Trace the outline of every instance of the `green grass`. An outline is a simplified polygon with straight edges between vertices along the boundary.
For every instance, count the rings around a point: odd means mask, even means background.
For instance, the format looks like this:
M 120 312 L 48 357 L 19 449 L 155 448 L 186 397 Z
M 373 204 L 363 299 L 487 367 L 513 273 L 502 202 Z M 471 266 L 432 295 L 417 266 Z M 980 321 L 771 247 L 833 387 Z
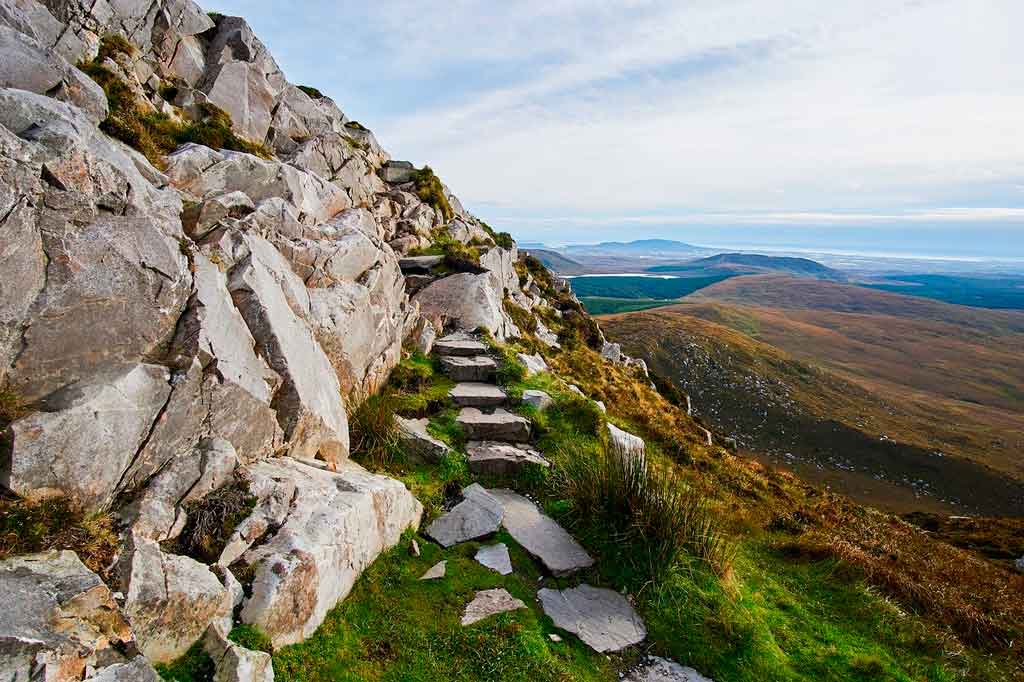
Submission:
M 257 626 L 241 624 L 234 627 L 229 634 L 228 639 L 238 645 L 251 650 L 271 653 L 273 649 L 271 639 L 261 630 Z
M 599 315 L 638 311 L 678 304 L 679 300 L 669 299 L 642 299 L 618 298 L 599 296 L 581 296 L 580 300 L 587 312 L 593 315 Z
M 610 276 L 576 277 L 571 280 L 573 290 L 580 297 L 600 297 L 651 300 L 660 300 L 677 299 L 730 277 L 726 275 L 716 276 L 684 277 L 668 279 L 653 277 L 628 277 Z
M 315 87 L 303 85 L 299 85 L 296 87 L 308 96 L 313 99 L 320 99 L 324 97 L 323 93 Z
M 452 220 L 454 212 L 445 194 L 444 189 L 440 180 L 429 166 L 425 166 L 414 173 L 414 180 L 416 192 L 420 200 L 430 205 L 440 212 L 445 222 Z
M 213 679 L 215 665 L 213 659 L 205 652 L 201 640 L 192 646 L 182 657 L 170 663 L 164 664 L 157 664 L 155 668 L 159 674 L 161 679 L 167 682 L 206 682 Z
M 535 564 L 508 535 L 500 532 L 495 539 L 508 545 L 515 573 L 504 577 L 480 565 L 472 558 L 482 543 L 468 542 L 446 551 L 420 536 L 421 557 L 411 556 L 408 536 L 397 547 L 383 555 L 362 575 L 348 599 L 329 613 L 323 626 L 307 642 L 283 648 L 274 654 L 275 679 L 279 682 L 430 681 L 519 680 L 533 682 L 572 680 L 613 680 L 613 662 L 588 650 L 576 639 L 567 637 L 560 643 L 551 642 L 546 635 L 555 630 L 534 599 L 539 573 Z M 495 616 L 464 628 L 459 622 L 464 608 L 478 590 L 502 587 L 527 604 L 527 608 Z M 421 583 L 419 576 L 441 559 L 448 561 L 445 579 Z

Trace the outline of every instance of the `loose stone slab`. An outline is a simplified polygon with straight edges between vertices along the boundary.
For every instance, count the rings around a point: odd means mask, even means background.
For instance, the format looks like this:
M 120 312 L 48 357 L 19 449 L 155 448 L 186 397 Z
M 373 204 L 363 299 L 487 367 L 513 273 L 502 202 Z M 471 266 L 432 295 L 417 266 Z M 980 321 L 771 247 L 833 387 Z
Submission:
M 641 438 L 619 428 L 608 422 L 607 427 L 609 438 L 609 445 L 612 451 L 625 463 L 634 463 L 641 467 L 645 461 L 645 441 Z
M 464 499 L 451 510 L 434 521 L 425 531 L 427 535 L 446 548 L 456 544 L 486 536 L 497 531 L 503 517 L 503 506 L 496 498 L 478 484 L 472 484 L 463 490 Z
M 710 678 L 704 677 L 691 667 L 684 667 L 673 661 L 658 657 L 650 657 L 641 663 L 639 667 L 629 673 L 623 678 L 623 682 L 714 682 Z
M 475 560 L 482 565 L 495 571 L 502 575 L 507 575 L 512 573 L 513 569 L 507 547 L 503 542 L 498 544 L 481 547 L 477 552 L 475 556 Z
M 496 385 L 478 382 L 461 382 L 449 391 L 449 396 L 455 404 L 461 407 L 495 407 L 503 405 L 507 399 L 506 393 Z
M 522 400 L 523 404 L 528 405 L 541 412 L 551 406 L 554 402 L 550 395 L 544 391 L 531 389 L 523 392 Z
M 551 618 L 556 626 L 577 635 L 582 641 L 596 651 L 601 653 L 620 650 L 640 642 L 647 636 L 644 623 L 625 597 L 614 591 L 584 584 L 577 587 L 565 590 L 541 589 L 538 593 L 544 612 Z
M 444 337 L 438 340 L 435 347 L 440 355 L 455 356 L 474 356 L 486 354 L 488 347 L 482 342 L 467 334 L 459 333 L 455 333 Z
M 503 588 L 494 589 L 477 592 L 475 598 L 467 606 L 461 621 L 462 626 L 473 624 L 490 616 L 527 607 L 522 600 L 515 598 Z
M 566 576 L 582 568 L 590 567 L 594 562 L 593 558 L 554 520 L 540 512 L 530 500 L 516 493 L 506 489 L 496 489 L 488 491 L 504 508 L 503 524 L 513 538 L 531 554 L 539 559 L 550 572 L 556 576 Z
M 473 440 L 491 440 L 515 442 L 524 442 L 530 440 L 531 428 L 531 422 L 524 417 L 499 408 L 488 414 L 476 408 L 466 407 L 461 410 L 456 421 L 463 429 L 468 439 Z
M 441 460 L 449 453 L 450 449 L 448 445 L 430 435 L 427 430 L 428 419 L 408 419 L 396 416 L 395 421 L 398 428 L 399 441 L 408 452 L 430 461 L 437 462 Z
M 547 468 L 551 464 L 538 452 L 529 447 L 498 441 L 470 441 L 466 447 L 468 465 L 471 471 L 479 474 L 502 475 L 515 475 L 531 464 Z
M 449 377 L 458 382 L 487 382 L 493 377 L 497 369 L 497 365 L 494 359 L 486 356 L 475 356 L 471 357 L 459 356 L 443 356 L 441 360 L 442 367 Z M 440 341 L 435 343 L 435 348 L 440 345 Z
M 439 562 L 432 567 L 419 578 L 420 581 L 438 579 L 444 577 L 446 573 L 446 561 L 443 560 Z
M 550 370 L 543 357 L 538 354 L 531 355 L 523 353 L 517 353 L 517 359 L 526 369 L 528 376 L 538 373 L 545 372 Z
M 444 257 L 440 255 L 428 255 L 426 256 L 412 256 L 399 259 L 399 267 L 404 272 L 410 271 L 417 272 L 428 272 L 443 261 Z

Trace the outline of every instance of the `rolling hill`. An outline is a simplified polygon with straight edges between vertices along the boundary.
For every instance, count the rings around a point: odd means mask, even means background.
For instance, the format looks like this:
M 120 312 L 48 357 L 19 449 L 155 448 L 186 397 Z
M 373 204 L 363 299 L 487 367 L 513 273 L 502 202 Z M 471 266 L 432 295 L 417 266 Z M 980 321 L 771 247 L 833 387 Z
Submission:
M 843 272 L 827 267 L 811 259 L 740 253 L 723 253 L 713 256 L 677 264 L 667 264 L 650 267 L 646 271 L 654 273 L 673 273 L 677 274 L 698 273 L 707 275 L 725 273 L 734 274 L 760 274 L 775 273 L 842 282 L 848 278 Z
M 923 509 L 1018 516 L 1024 514 L 1024 464 L 1019 457 L 1024 438 L 1024 315 L 962 307 L 829 282 L 773 276 L 732 278 L 701 290 L 681 305 L 603 318 L 602 326 L 611 337 L 692 396 L 697 414 L 724 436 L 734 437 L 742 448 L 789 467 L 812 480 L 828 483 L 860 500 L 898 511 Z

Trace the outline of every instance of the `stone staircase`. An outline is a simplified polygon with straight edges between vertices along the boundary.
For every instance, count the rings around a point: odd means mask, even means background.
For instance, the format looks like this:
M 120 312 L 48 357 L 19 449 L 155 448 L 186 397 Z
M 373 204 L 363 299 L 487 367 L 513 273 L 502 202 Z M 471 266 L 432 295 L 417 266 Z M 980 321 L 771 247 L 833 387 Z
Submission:
M 448 394 L 460 411 L 456 420 L 467 436 L 466 455 L 469 468 L 474 474 L 513 476 L 529 466 L 550 467 L 550 462 L 530 444 L 533 434 L 532 421 L 510 410 L 510 398 L 495 380 L 497 363 L 488 353 L 488 347 L 470 334 L 458 333 L 439 339 L 433 347 L 446 374 L 458 383 Z M 548 575 L 560 578 L 570 577 L 594 565 L 594 560 L 570 534 L 528 498 L 508 489 L 486 489 L 476 482 L 463 490 L 463 500 L 431 523 L 423 532 L 445 548 L 488 537 L 503 526 L 516 542 L 543 566 Z M 646 637 L 646 627 L 626 597 L 614 591 L 582 584 L 568 590 L 542 588 L 537 595 L 541 608 L 562 628 L 576 635 L 598 652 L 617 651 L 639 643 Z M 467 625 L 495 613 L 526 607 L 502 590 L 481 591 L 469 605 L 463 623 Z M 531 390 L 522 401 L 542 411 L 553 402 L 548 394 Z M 493 545 L 478 552 L 477 559 L 488 567 L 492 553 L 508 557 L 504 545 Z

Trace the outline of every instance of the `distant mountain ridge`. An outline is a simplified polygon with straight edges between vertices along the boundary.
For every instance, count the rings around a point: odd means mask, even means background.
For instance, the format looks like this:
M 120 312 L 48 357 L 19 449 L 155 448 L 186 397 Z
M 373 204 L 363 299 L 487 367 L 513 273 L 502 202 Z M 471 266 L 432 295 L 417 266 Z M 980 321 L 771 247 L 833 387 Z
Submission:
M 734 274 L 760 274 L 770 272 L 775 272 L 839 282 L 845 282 L 848 278 L 844 273 L 807 258 L 772 256 L 743 253 L 722 253 L 716 255 L 679 264 L 669 264 L 650 267 L 646 271 L 654 273 L 692 273 L 696 271 L 706 273 L 710 270 L 723 273 L 730 272 Z

